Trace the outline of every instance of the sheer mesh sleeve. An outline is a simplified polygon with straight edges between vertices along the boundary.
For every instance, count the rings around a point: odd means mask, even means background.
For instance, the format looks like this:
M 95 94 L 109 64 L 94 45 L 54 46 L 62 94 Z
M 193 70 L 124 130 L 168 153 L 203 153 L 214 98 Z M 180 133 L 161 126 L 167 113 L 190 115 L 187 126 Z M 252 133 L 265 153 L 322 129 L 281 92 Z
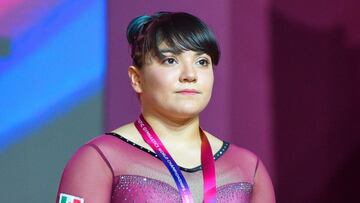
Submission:
M 79 149 L 71 159 L 66 166 L 63 172 L 59 188 L 58 190 L 56 202 L 59 202 L 60 193 L 68 194 L 74 196 L 83 198 L 85 203 L 109 203 L 111 200 L 111 193 L 113 181 L 113 171 L 109 163 L 102 153 L 99 148 L 92 144 L 86 144 Z
M 264 165 L 261 160 L 258 160 L 258 161 L 254 176 L 254 183 L 253 194 L 252 198 L 251 203 L 264 203 L 262 202 L 271 203 L 275 203 L 275 196 L 272 183 L 267 171 Z

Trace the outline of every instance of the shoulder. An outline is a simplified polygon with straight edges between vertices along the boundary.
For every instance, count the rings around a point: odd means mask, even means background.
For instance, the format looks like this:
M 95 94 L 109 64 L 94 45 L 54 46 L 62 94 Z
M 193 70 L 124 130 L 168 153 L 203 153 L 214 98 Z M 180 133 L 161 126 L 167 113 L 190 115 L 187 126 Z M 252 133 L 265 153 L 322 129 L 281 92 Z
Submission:
M 77 150 L 69 161 L 67 165 L 73 165 L 79 162 L 80 163 L 84 164 L 85 163 L 91 163 L 97 160 L 104 163 L 111 169 L 106 153 L 108 151 L 112 148 L 114 148 L 114 140 L 116 140 L 116 138 L 110 135 L 103 134 L 95 137 L 78 148 Z
M 117 160 L 130 152 L 129 148 L 131 146 L 114 135 L 106 134 L 102 134 L 97 136 L 80 146 L 77 150 L 72 156 L 68 162 L 65 167 L 65 171 L 72 171 L 72 169 L 87 168 L 96 168 L 100 171 L 109 171 L 114 177 L 114 172 L 116 168 L 116 160 Z
M 128 144 L 120 139 L 117 135 L 108 133 L 104 133 L 104 134 L 99 135 L 88 141 L 79 147 L 75 153 L 72 157 L 71 160 L 75 160 L 80 159 L 77 157 L 83 157 L 87 159 L 91 159 L 90 158 L 94 159 L 99 158 L 101 159 L 109 165 L 110 165 L 111 162 L 110 157 L 114 157 L 112 155 L 116 154 L 118 155 L 127 152 Z
M 122 135 L 111 132 L 107 133 L 105 133 L 97 136 L 92 139 L 79 148 L 88 148 L 89 147 L 94 149 L 99 155 L 111 163 L 113 159 L 117 156 L 121 155 L 125 155 L 129 153 L 133 147 L 128 143 L 126 142 L 127 138 L 123 137 Z
M 256 154 L 249 150 L 242 147 L 240 147 L 234 144 L 229 144 L 227 151 L 224 153 L 223 158 L 224 162 L 223 162 L 228 168 L 232 168 L 234 172 L 235 170 L 241 176 L 243 180 L 250 183 L 254 183 L 254 178 L 259 166 L 260 160 Z
M 119 145 L 121 145 L 120 149 L 121 148 L 125 148 L 123 147 L 128 146 L 123 140 L 129 140 L 135 143 L 136 143 L 140 142 L 137 140 L 141 140 L 143 139 L 139 139 L 138 134 L 133 124 L 129 122 L 129 124 L 124 125 L 110 132 L 99 135 L 94 138 L 85 144 L 85 145 L 89 145 L 95 147 L 97 147 L 102 150 L 106 150 L 119 149 Z
M 207 132 L 206 131 L 207 138 L 208 136 L 209 141 L 214 149 L 218 149 L 222 148 L 223 144 L 226 143 L 228 144 L 227 152 L 224 154 L 226 154 L 232 157 L 232 159 L 238 160 L 243 162 L 244 161 L 254 163 L 256 164 L 259 160 L 257 155 L 251 151 L 245 148 L 241 147 L 229 142 L 225 141 L 222 140 L 211 134 Z M 216 150 L 215 150 L 213 151 L 218 151 Z
M 97 145 L 107 140 L 109 138 L 106 136 L 98 136 L 89 142 L 81 146 L 75 153 L 67 163 L 64 169 L 62 174 L 57 196 L 57 199 L 59 199 L 61 193 L 71 194 L 76 196 L 94 200 L 96 202 L 108 202 L 110 197 L 108 195 L 112 185 L 114 178 L 114 172 L 113 168 L 104 154 Z M 106 200 L 97 201 L 101 198 L 106 199 Z M 94 192 L 98 195 L 93 196 Z M 94 186 L 96 186 L 96 192 L 94 189 Z
M 234 144 L 229 144 L 229 145 L 226 156 L 230 158 L 236 166 L 236 167 L 245 169 L 251 174 L 255 174 L 257 170 L 259 163 L 260 160 L 258 156 L 253 152 L 249 150 L 242 147 L 240 147 Z
M 104 154 L 97 143 L 104 141 L 108 137 L 104 136 L 99 136 L 79 147 L 76 152 L 75 152 L 67 163 L 64 169 L 61 182 L 63 185 L 63 182 L 69 182 L 69 180 L 74 180 L 73 176 L 91 176 L 99 172 L 109 179 L 110 181 L 114 175 L 113 168 Z
M 236 145 L 232 143 L 230 144 L 229 145 L 229 154 L 231 154 L 235 159 L 239 159 L 246 160 L 253 162 L 257 162 L 259 158 L 258 157 L 255 153 L 247 149 Z
M 84 144 L 83 146 L 91 146 L 93 147 L 102 149 L 114 147 L 117 143 L 118 138 L 114 135 L 108 134 L 109 133 L 105 133 L 100 135 L 99 135 L 95 137 L 89 141 Z

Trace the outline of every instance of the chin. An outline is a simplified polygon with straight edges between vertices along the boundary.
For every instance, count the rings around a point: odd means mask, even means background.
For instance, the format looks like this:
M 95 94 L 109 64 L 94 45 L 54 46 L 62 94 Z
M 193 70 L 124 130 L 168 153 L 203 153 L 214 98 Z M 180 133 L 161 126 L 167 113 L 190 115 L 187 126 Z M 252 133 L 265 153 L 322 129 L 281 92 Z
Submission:
M 171 112 L 170 115 L 179 118 L 186 119 L 195 117 L 199 116 L 200 112 L 202 112 L 203 109 L 204 111 L 205 106 L 200 106 L 202 107 L 196 106 L 198 107 L 191 106 L 183 107 L 179 106 L 175 108 L 177 109 L 173 109 L 168 112 Z

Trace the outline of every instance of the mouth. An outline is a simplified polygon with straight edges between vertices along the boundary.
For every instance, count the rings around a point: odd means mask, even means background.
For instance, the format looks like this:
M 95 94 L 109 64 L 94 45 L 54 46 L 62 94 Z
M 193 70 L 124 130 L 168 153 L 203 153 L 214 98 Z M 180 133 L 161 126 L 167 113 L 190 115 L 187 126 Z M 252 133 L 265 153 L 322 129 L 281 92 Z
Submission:
M 176 93 L 186 95 L 191 95 L 200 94 L 200 92 L 194 89 L 185 89 L 177 91 L 176 92 Z

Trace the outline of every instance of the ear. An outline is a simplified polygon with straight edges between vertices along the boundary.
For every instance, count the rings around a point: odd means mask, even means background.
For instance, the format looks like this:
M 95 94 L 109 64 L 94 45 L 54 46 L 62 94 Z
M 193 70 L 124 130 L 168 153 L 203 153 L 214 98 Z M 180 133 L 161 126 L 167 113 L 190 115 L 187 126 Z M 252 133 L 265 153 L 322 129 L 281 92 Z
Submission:
M 140 75 L 140 71 L 137 67 L 133 66 L 129 66 L 128 71 L 128 75 L 131 82 L 131 84 L 133 88 L 136 93 L 140 93 L 142 92 L 141 81 Z

